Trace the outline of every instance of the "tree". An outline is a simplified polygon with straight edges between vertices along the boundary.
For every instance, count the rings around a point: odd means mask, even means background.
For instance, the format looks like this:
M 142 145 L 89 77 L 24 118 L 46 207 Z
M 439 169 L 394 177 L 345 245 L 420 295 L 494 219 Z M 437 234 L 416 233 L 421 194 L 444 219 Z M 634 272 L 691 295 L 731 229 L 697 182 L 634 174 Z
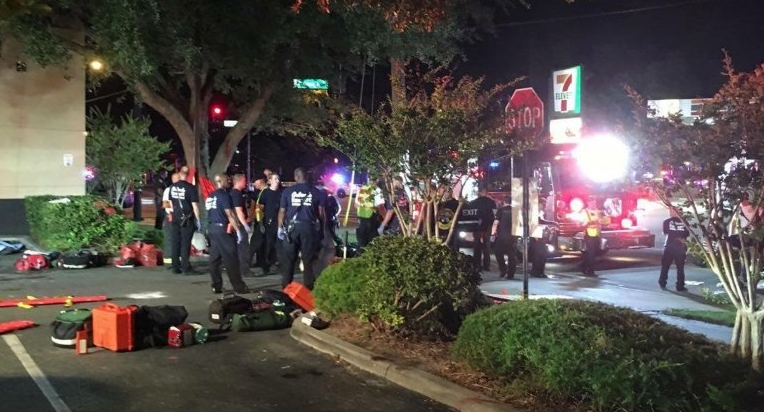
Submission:
M 655 192 L 665 205 L 680 212 L 681 218 L 690 230 L 691 241 L 717 276 L 737 311 L 737 315 L 731 345 L 732 352 L 749 360 L 755 369 L 764 370 L 763 336 L 764 300 L 755 288 L 762 278 L 764 238 L 764 217 L 757 212 L 754 216 L 742 214 L 741 202 L 745 196 L 749 197 L 754 211 L 760 211 L 764 203 L 764 99 L 764 65 L 749 73 L 735 71 L 729 56 L 725 54 L 724 65 L 727 80 L 709 103 L 704 106 L 701 117 L 691 125 L 682 124 L 678 115 L 670 118 L 648 119 L 649 112 L 642 97 L 630 87 L 629 92 L 636 102 L 635 117 L 636 129 L 634 134 L 637 150 L 645 154 L 653 167 L 668 167 L 669 175 L 665 181 L 652 183 Z
M 142 175 L 147 171 L 154 171 L 159 170 L 164 166 L 161 158 L 169 149 L 169 143 L 159 142 L 148 133 L 149 121 L 135 118 L 130 115 L 124 117 L 118 124 L 114 123 L 109 111 L 105 113 L 95 110 L 89 114 L 87 121 L 89 131 L 86 143 L 86 163 L 95 169 L 95 179 L 92 186 L 100 184 L 106 189 L 109 200 L 118 206 L 123 204 L 129 188 L 142 179 Z
M 411 86 L 407 93 L 410 97 L 391 110 L 391 102 L 373 115 L 355 109 L 340 120 L 335 133 L 324 134 L 322 143 L 340 150 L 360 167 L 368 169 L 372 174 L 383 178 L 389 196 L 393 195 L 393 179 L 401 175 L 405 181 L 419 188 L 421 197 L 421 212 L 416 221 L 399 219 L 404 236 L 422 236 L 434 240 L 440 240 L 439 228 L 433 224 L 443 192 L 451 189 L 460 176 L 469 175 L 475 166 L 469 161 L 492 150 L 510 145 L 504 130 L 504 106 L 503 93 L 510 85 L 506 84 L 484 89 L 482 79 L 465 78 L 457 79 L 431 72 L 423 74 L 417 87 Z M 516 152 L 529 148 L 529 144 L 516 142 L 509 147 Z M 400 210 L 395 202 L 391 201 L 398 216 L 410 216 L 409 211 Z M 452 236 L 454 219 L 448 237 Z

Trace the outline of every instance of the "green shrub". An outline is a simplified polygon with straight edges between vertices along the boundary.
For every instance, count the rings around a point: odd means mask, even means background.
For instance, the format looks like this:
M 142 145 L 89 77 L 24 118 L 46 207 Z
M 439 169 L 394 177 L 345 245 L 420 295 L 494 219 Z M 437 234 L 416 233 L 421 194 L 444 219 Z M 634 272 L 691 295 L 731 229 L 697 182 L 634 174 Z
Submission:
M 362 319 L 368 320 L 384 328 L 415 332 L 421 335 L 454 336 L 465 316 L 475 311 L 483 300 L 478 287 L 480 280 L 478 269 L 467 256 L 442 245 L 419 238 L 395 236 L 383 236 L 375 239 L 366 249 L 360 259 L 366 260 L 369 268 L 366 285 L 360 292 L 360 306 L 358 312 Z
M 140 240 L 146 243 L 156 245 L 158 249 L 162 249 L 164 244 L 164 236 L 163 231 L 157 229 L 153 227 L 147 228 L 142 228 L 136 225 L 135 229 L 131 236 L 132 239 Z
M 453 349 L 454 357 L 488 373 L 520 382 L 533 389 L 563 398 L 582 399 L 599 410 L 738 412 L 752 410 L 764 402 L 764 394 L 759 391 L 764 381 L 740 360 L 729 355 L 722 346 L 635 311 L 594 302 L 559 300 L 534 300 L 508 303 L 477 312 L 464 321 Z
M 113 208 L 97 197 L 89 196 L 68 196 L 69 203 L 49 203 L 58 197 L 51 196 L 34 196 L 25 198 L 25 204 L 31 235 L 40 245 L 47 249 L 63 251 L 77 250 L 86 247 L 94 248 L 102 252 L 114 252 L 118 250 L 119 246 L 131 240 L 135 229 L 134 223 L 126 219 Z
M 331 316 L 342 314 L 357 315 L 361 302 L 360 297 L 363 289 L 368 281 L 369 267 L 366 260 L 359 258 L 352 258 L 330 266 L 323 270 L 315 285 L 313 293 L 317 307 L 323 312 Z

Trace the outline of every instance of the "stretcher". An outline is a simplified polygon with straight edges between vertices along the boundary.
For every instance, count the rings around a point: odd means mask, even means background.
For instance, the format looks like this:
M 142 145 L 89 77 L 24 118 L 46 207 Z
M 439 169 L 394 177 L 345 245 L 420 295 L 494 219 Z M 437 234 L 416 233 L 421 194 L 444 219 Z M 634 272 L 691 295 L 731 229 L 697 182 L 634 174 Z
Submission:
M 78 303 L 99 302 L 108 300 L 107 295 L 94 295 L 92 296 L 68 296 L 48 297 L 36 298 L 29 296 L 24 299 L 6 299 L 0 300 L 0 308 L 9 307 L 18 307 L 62 304 L 69 305 Z

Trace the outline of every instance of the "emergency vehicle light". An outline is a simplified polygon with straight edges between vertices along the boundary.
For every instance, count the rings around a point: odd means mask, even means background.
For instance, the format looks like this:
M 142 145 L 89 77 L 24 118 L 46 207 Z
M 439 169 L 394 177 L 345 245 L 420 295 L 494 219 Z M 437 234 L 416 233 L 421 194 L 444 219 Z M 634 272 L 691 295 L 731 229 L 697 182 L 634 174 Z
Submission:
M 610 135 L 602 135 L 583 139 L 577 148 L 573 151 L 573 155 L 576 160 L 581 170 L 586 177 L 597 183 L 602 183 L 621 178 L 626 174 L 628 165 L 629 155 L 628 147 L 620 140 Z
M 578 213 L 583 209 L 584 205 L 584 204 L 583 200 L 577 197 L 573 198 L 570 202 L 570 208 L 573 212 Z
M 624 218 L 623 220 L 622 218 L 621 224 L 622 228 L 627 229 L 628 229 L 634 226 L 634 222 L 629 218 Z

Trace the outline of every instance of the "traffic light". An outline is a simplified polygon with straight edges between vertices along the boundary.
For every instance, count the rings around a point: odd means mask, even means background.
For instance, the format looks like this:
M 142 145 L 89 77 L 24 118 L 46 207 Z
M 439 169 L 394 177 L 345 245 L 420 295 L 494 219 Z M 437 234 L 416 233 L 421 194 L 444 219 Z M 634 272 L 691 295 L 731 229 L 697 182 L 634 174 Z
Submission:
M 224 111 L 221 105 L 220 105 L 214 104 L 216 105 L 212 105 L 210 110 L 211 114 L 211 120 L 215 122 L 220 122 L 223 120 L 224 116 Z

